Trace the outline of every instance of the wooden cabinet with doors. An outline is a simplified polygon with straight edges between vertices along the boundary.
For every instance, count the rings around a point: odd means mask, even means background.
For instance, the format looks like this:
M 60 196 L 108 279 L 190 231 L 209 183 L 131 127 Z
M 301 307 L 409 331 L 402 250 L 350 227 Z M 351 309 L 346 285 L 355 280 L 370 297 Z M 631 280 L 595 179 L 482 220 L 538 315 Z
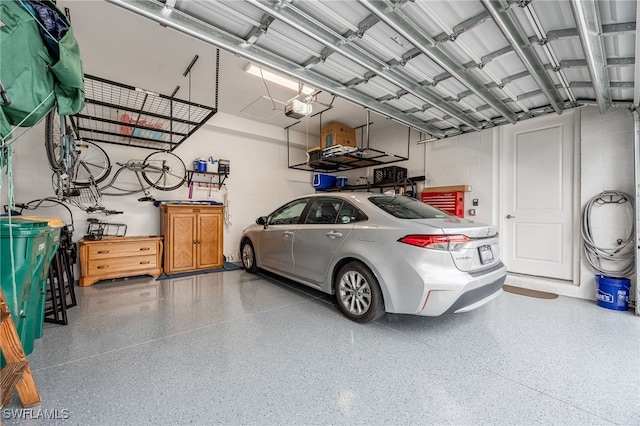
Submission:
M 165 243 L 164 256 L 164 271 L 168 274 L 204 269 L 218 268 L 223 266 L 223 226 L 224 222 L 222 206 L 165 204 L 161 206 L 161 225 Z

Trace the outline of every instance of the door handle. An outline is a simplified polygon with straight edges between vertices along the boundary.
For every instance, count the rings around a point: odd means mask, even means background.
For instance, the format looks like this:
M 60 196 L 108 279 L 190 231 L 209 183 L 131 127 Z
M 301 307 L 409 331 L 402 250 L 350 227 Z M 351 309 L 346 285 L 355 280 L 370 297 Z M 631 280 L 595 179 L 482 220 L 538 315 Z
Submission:
M 294 235 L 294 232 L 292 231 L 284 231 L 284 233 L 283 233 L 285 237 L 290 237 Z
M 328 233 L 325 235 L 332 239 L 335 239 L 337 237 L 342 237 L 342 233 L 334 231 L 332 231 Z
M 511 219 L 516 217 L 509 214 L 505 217 L 508 219 Z

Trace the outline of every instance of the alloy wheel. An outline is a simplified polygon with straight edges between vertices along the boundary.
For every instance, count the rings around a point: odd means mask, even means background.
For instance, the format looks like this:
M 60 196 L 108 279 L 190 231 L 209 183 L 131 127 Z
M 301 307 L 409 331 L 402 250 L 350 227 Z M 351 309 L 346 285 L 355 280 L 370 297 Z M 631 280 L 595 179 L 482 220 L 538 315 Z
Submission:
M 363 275 L 356 271 L 350 271 L 343 275 L 339 283 L 339 293 L 340 301 L 347 310 L 354 315 L 362 315 L 368 311 L 371 305 L 371 289 L 367 280 Z

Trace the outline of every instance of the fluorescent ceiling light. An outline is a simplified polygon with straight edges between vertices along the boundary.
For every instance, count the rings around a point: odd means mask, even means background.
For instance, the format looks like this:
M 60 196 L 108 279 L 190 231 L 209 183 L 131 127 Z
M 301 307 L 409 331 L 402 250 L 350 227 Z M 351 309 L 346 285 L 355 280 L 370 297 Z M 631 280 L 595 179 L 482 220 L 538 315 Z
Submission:
M 428 137 L 417 141 L 417 144 L 422 144 L 439 140 L 439 138 L 429 135 L 427 135 Z
M 306 85 L 300 85 L 300 83 L 287 77 L 275 73 L 260 67 L 249 62 L 244 68 L 244 71 L 250 74 L 264 79 L 295 91 L 309 96 L 317 90 Z

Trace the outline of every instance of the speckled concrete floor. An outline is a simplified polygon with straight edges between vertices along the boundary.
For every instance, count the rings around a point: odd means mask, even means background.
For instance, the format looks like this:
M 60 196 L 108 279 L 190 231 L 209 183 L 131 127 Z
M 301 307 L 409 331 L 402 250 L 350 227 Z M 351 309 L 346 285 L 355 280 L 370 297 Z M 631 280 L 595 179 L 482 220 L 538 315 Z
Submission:
M 29 359 L 44 402 L 31 411 L 19 410 L 18 398 L 1 412 L 4 425 L 53 424 L 101 425 L 148 424 L 257 424 L 261 425 L 336 424 L 576 424 L 640 424 L 640 319 L 629 312 L 609 311 L 589 301 L 566 298 L 543 300 L 507 293 L 474 312 L 431 318 L 388 314 L 374 324 L 355 324 L 341 315 L 331 297 L 298 285 L 240 271 L 234 271 L 163 281 L 148 279 L 101 283 L 78 290 L 79 305 L 69 310 L 69 326 L 48 325 Z

